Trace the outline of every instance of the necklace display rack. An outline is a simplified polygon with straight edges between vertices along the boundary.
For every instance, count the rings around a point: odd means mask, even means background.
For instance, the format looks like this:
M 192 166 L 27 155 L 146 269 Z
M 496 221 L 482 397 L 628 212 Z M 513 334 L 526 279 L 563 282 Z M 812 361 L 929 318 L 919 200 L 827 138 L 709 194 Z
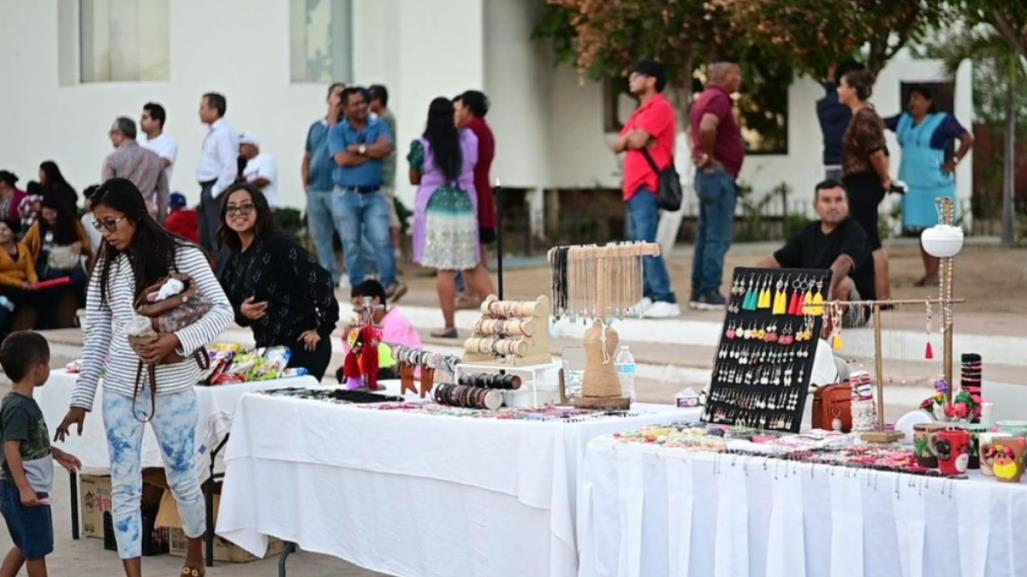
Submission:
M 799 433 L 825 308 L 825 299 L 830 286 L 831 270 L 736 268 L 703 416 L 706 423 L 736 425 Z
M 547 255 L 550 265 L 555 316 L 592 321 L 584 336 L 586 364 L 582 385 L 582 397 L 569 399 L 570 403 L 585 408 L 617 410 L 630 408 L 630 398 L 623 395 L 614 360 L 619 347 L 619 335 L 610 325 L 613 320 L 636 316 L 635 306 L 643 297 L 643 259 L 648 256 L 660 256 L 659 244 L 651 243 L 617 243 L 603 246 L 591 245 L 553 247 Z

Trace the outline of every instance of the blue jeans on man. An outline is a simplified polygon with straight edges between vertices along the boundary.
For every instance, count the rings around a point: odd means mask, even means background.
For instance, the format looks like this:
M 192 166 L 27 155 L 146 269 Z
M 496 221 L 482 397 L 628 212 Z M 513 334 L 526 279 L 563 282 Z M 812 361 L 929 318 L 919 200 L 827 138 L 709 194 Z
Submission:
M 628 202 L 628 219 L 629 235 L 632 241 L 656 242 L 660 211 L 656 194 L 642 186 Z M 654 302 L 677 303 L 677 298 L 671 287 L 670 276 L 665 262 L 662 256 L 645 257 L 643 261 L 644 273 L 644 287 L 643 296 Z
M 335 220 L 333 210 L 333 190 L 322 190 L 308 189 L 307 194 L 307 215 L 309 232 L 317 251 L 318 260 L 322 267 L 329 271 L 335 284 L 339 283 L 340 273 L 335 256 L 333 241 L 335 229 Z
M 720 287 L 722 281 L 725 256 L 733 240 L 734 216 L 737 200 L 737 186 L 733 177 L 718 165 L 713 171 L 699 170 L 695 177 L 695 189 L 700 201 L 699 220 L 694 252 L 692 280 L 692 300 L 696 301 L 714 294 L 719 295 Z
M 354 286 L 365 280 L 367 272 L 361 250 L 362 237 L 366 237 L 374 251 L 380 282 L 387 290 L 398 284 L 395 254 L 392 247 L 390 227 L 390 209 L 387 198 L 379 191 L 361 192 L 354 189 L 336 187 L 332 202 L 335 225 L 342 239 L 346 266 L 351 282 Z

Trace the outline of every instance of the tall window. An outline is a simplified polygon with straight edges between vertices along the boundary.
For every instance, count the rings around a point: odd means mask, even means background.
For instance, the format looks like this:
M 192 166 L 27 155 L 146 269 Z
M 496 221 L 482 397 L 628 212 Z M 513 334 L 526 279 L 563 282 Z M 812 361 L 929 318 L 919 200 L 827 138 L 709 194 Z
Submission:
M 320 83 L 352 80 L 352 13 L 350 0 L 290 0 L 290 74 L 292 82 L 305 82 Z
M 80 82 L 145 81 L 169 80 L 168 0 L 79 0 L 79 30 Z

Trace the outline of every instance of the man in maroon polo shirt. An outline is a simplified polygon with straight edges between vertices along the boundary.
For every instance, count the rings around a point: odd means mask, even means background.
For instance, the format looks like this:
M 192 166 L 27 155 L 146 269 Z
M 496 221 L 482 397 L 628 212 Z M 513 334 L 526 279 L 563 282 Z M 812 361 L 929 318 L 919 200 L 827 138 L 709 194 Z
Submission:
M 723 274 L 724 259 L 733 239 L 734 215 L 737 198 L 736 181 L 744 159 L 744 147 L 739 126 L 734 114 L 731 94 L 740 88 L 742 79 L 740 67 L 731 61 L 709 64 L 707 86 L 691 109 L 691 130 L 693 141 L 693 157 L 696 165 L 695 188 L 700 200 L 699 226 L 694 250 L 691 307 L 702 310 L 724 310 L 726 302 L 720 291 Z
M 478 219 L 482 256 L 482 262 L 487 266 L 486 246 L 496 240 L 498 221 L 493 194 L 490 182 L 490 170 L 495 154 L 495 139 L 491 129 L 484 119 L 490 107 L 486 94 L 476 90 L 468 90 L 454 98 L 454 116 L 458 127 L 471 130 L 478 139 L 478 156 L 474 171 L 474 181 L 477 197 Z M 457 307 L 463 309 L 476 309 L 487 295 L 466 294 L 462 274 L 457 272 L 457 286 L 458 292 Z
M 676 118 L 673 106 L 661 95 L 666 83 L 666 72 L 663 65 L 654 61 L 641 61 L 629 77 L 629 92 L 640 99 L 640 105 L 623 128 L 613 150 L 618 153 L 625 153 L 623 194 L 628 210 L 629 233 L 632 241 L 656 242 L 660 211 L 658 202 L 659 176 L 652 168 L 642 151 L 646 149 L 656 165 L 661 171 L 673 163 Z M 672 318 L 680 315 L 680 309 L 673 291 L 667 267 L 662 256 L 644 258 L 644 297 L 635 309 L 645 318 Z

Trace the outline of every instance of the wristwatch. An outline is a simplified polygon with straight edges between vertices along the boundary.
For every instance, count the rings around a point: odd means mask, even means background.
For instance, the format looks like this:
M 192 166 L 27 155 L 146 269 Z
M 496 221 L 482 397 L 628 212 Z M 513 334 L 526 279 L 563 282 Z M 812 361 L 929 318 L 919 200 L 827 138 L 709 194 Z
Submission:
M 364 144 L 360 144 L 358 148 L 358 153 L 361 155 L 366 155 L 367 150 L 367 146 Z

